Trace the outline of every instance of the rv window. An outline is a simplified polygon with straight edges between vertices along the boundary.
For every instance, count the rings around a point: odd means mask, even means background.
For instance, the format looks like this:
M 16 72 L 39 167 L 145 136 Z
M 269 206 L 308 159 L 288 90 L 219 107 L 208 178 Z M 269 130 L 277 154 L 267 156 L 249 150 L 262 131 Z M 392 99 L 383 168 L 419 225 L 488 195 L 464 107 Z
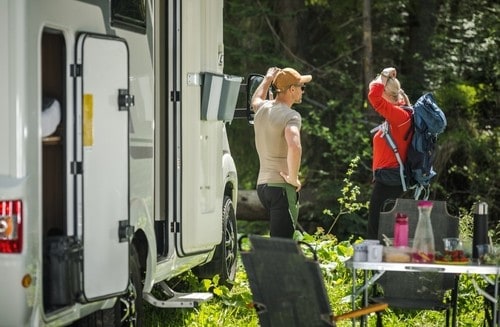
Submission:
M 141 33 L 145 33 L 146 29 L 146 0 L 112 0 L 111 8 L 112 24 L 113 26 L 126 29 L 137 32 Z

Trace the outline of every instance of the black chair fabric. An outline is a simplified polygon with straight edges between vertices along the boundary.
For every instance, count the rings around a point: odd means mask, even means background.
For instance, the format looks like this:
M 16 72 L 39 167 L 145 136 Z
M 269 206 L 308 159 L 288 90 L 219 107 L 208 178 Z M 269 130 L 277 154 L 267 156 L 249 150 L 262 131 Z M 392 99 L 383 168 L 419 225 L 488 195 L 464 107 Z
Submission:
M 328 296 L 325 287 L 322 274 L 317 262 L 304 256 L 298 242 L 289 239 L 264 237 L 250 234 L 249 238 L 252 248 L 248 251 L 241 251 L 241 256 L 248 278 L 253 297 L 253 302 L 259 318 L 260 326 L 265 327 L 269 326 L 298 327 L 308 326 L 312 327 L 335 326 Z

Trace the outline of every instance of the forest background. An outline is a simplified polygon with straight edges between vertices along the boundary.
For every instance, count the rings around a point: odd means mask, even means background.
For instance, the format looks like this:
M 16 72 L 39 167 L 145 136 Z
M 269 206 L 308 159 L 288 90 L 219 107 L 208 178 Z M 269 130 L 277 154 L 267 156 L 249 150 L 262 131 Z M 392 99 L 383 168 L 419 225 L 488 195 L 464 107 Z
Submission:
M 264 74 L 269 66 L 293 67 L 303 74 L 313 74 L 313 81 L 307 85 L 302 104 L 293 107 L 301 113 L 303 119 L 302 136 L 303 153 L 301 175 L 302 183 L 300 225 L 312 233 L 317 226 L 331 227 L 343 204 L 338 201 L 349 186 L 357 202 L 364 204 L 342 215 L 334 225 L 333 232 L 341 239 L 354 235 L 363 236 L 366 228 L 367 212 L 366 206 L 371 192 L 371 129 L 383 121 L 369 106 L 366 95 L 368 83 L 385 67 L 396 67 L 403 88 L 413 102 L 425 92 L 433 92 L 448 121 L 448 127 L 438 140 L 438 151 L 434 166 L 438 174 L 432 185 L 430 199 L 447 201 L 453 214 L 460 215 L 460 208 L 470 211 L 476 201 L 488 202 L 491 225 L 496 224 L 500 216 L 499 173 L 500 169 L 499 82 L 500 5 L 494 0 L 463 1 L 459 0 L 409 0 L 387 1 L 355 0 L 224 0 L 225 73 L 246 77 L 251 73 Z M 236 161 L 241 191 L 254 190 L 259 166 L 252 127 L 245 119 L 233 121 L 227 128 L 232 154 Z M 239 220 L 253 219 L 249 210 L 237 214 Z M 354 159 L 354 171 L 346 176 Z M 243 98 L 239 106 L 246 106 Z

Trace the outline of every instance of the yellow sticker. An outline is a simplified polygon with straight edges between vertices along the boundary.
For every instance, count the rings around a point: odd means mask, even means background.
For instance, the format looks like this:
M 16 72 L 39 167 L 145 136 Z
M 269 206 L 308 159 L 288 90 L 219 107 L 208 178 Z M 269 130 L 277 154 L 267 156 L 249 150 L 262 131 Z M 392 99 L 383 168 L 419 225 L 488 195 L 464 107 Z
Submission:
M 93 94 L 84 94 L 83 101 L 83 145 L 88 147 L 93 145 Z

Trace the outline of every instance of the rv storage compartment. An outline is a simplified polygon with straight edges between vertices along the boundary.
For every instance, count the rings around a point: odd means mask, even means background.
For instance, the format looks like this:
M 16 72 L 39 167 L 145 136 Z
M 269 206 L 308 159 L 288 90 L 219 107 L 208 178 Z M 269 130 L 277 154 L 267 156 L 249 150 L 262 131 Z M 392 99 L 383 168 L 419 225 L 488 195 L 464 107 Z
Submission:
M 74 304 L 80 292 L 80 270 L 82 259 L 82 249 L 81 244 L 76 241 L 74 237 L 68 236 L 50 236 L 45 240 L 44 259 L 44 274 L 43 278 L 44 286 L 44 302 L 47 309 L 53 309 Z

